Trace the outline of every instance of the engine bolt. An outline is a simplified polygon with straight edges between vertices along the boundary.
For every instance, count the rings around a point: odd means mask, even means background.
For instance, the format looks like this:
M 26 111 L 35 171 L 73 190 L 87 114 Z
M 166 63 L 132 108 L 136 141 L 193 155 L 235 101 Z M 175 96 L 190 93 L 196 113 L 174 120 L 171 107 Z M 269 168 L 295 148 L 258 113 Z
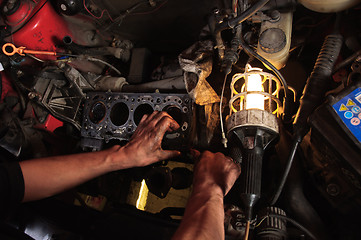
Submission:
M 340 189 L 339 185 L 332 183 L 328 185 L 326 189 L 327 193 L 330 195 L 335 197 L 336 196 L 340 194 Z

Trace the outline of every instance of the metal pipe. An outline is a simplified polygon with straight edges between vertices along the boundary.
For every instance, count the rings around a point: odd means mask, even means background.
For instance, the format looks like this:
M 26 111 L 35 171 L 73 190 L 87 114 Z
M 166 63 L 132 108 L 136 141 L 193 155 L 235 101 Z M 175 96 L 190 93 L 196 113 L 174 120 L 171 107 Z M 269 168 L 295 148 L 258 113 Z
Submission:
M 159 90 L 168 90 L 166 91 L 173 90 L 186 90 L 183 76 L 179 76 L 177 77 L 171 78 L 152 82 L 135 85 L 124 85 L 122 89 L 122 92 L 153 92 L 158 89 Z

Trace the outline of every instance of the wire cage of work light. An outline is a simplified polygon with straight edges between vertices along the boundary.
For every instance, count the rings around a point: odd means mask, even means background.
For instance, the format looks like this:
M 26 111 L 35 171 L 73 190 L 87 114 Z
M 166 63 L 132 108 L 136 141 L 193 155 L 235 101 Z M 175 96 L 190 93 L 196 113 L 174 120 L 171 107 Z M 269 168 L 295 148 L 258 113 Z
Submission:
M 238 73 L 233 76 L 230 86 L 231 92 L 231 98 L 229 102 L 230 114 L 243 110 L 254 109 L 264 110 L 276 115 L 277 117 L 283 113 L 283 106 L 280 100 L 280 92 L 284 90 L 278 78 L 273 75 L 269 73 L 263 72 L 262 68 L 255 68 L 248 64 L 247 63 L 244 73 Z

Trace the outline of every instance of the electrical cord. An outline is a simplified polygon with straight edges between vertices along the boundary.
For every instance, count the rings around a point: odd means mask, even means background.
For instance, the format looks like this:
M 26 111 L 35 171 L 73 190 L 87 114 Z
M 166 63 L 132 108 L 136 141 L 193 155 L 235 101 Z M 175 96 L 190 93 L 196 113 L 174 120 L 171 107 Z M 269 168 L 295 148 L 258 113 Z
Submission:
M 33 59 L 40 62 L 44 63 L 45 61 L 34 56 L 35 55 L 30 54 L 26 54 L 26 56 L 28 56 Z
M 119 26 L 122 22 L 124 18 L 132 14 L 133 11 L 137 10 L 136 9 L 144 4 L 146 4 L 150 2 L 147 0 L 143 1 L 141 1 L 135 4 L 129 8 L 127 9 L 121 14 L 116 18 L 114 20 L 114 22 L 113 22 L 106 27 L 105 26 L 105 31 L 109 30 L 112 26 L 116 24 Z M 166 2 L 167 4 L 167 0 L 166 0 L 159 6 L 154 10 L 159 10 Z M 152 13 L 150 12 L 146 13 L 135 13 L 132 15 L 136 15 L 147 14 Z M 160 1 L 156 1 L 154 2 L 158 2 Z M 153 9 L 152 11 L 154 11 Z
M 146 15 L 151 14 L 156 12 L 164 6 L 168 1 L 169 0 L 166 0 L 159 5 L 159 6 L 154 9 L 150 11 L 144 12 L 138 12 L 130 14 L 131 15 Z
M 221 94 L 220 103 L 220 113 L 219 111 L 220 117 L 220 122 L 222 138 L 222 142 L 225 148 L 227 148 L 227 141 L 228 141 L 225 135 L 223 120 L 222 106 L 224 93 L 227 78 L 228 74 L 228 71 L 225 75 L 224 82 L 223 80 L 223 85 Z
M 250 221 L 247 221 L 245 231 L 244 240 L 248 240 L 249 236 L 250 225 Z
M 273 206 L 277 201 L 282 191 L 286 181 L 292 165 L 298 146 L 302 140 L 302 138 L 300 137 L 295 137 L 294 141 L 293 142 L 291 150 L 284 172 L 277 189 L 271 200 L 270 205 Z
M 332 72 L 332 74 L 336 73 L 338 71 L 342 68 L 343 68 L 348 65 L 352 63 L 360 54 L 361 56 L 361 49 L 360 49 L 350 56 L 335 66 Z
M 83 4 L 84 8 L 90 15 L 96 19 L 101 19 L 103 16 L 105 12 L 106 12 L 108 16 L 111 21 L 111 22 L 115 22 L 114 21 L 111 16 L 108 10 L 104 9 L 101 12 L 100 16 L 96 16 L 88 9 L 86 5 L 85 0 L 83 0 Z
M 264 220 L 268 218 L 268 216 L 264 216 L 266 217 L 263 217 L 255 227 L 256 228 L 260 226 Z
M 225 21 L 220 24 L 216 27 L 215 32 L 219 32 L 224 30 L 226 29 L 233 28 L 237 25 L 241 23 L 253 15 L 258 11 L 266 4 L 270 1 L 268 0 L 260 0 L 252 6 L 250 7 L 237 17 L 230 20 Z
M 97 62 L 99 62 L 109 67 L 114 70 L 117 74 L 121 75 L 121 73 L 117 68 L 105 61 L 97 58 L 91 57 L 87 57 L 86 59 L 90 61 Z
M 272 71 L 277 77 L 281 82 L 285 90 L 284 92 L 285 96 L 285 99 L 287 99 L 287 95 L 288 85 L 286 81 L 280 72 L 267 60 L 254 51 L 248 44 L 246 44 L 242 36 L 240 38 L 240 44 L 242 47 L 246 52 L 254 57 L 269 67 Z
M 270 214 L 266 216 L 268 217 L 277 218 L 289 222 L 298 228 L 305 233 L 311 238 L 314 240 L 318 240 L 317 239 L 314 234 L 309 231 L 309 230 L 293 219 L 290 218 L 282 215 L 274 214 Z

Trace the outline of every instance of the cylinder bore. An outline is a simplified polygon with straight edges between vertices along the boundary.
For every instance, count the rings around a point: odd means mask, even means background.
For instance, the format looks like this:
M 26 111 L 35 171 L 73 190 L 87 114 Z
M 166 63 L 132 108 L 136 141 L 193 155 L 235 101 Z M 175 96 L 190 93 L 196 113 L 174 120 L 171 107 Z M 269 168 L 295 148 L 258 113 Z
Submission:
M 163 111 L 165 111 L 181 126 L 183 123 L 183 116 L 182 112 L 180 108 L 174 105 L 169 105 L 165 107 L 164 107 Z
M 146 114 L 150 115 L 154 110 L 152 106 L 148 104 L 141 104 L 135 109 L 134 114 L 134 122 L 137 126 L 138 125 L 144 115 Z
M 129 111 L 128 107 L 125 103 L 121 102 L 120 103 L 116 103 L 112 108 L 110 114 L 110 119 L 113 124 L 117 126 L 119 126 L 124 125 L 127 121 L 129 117 Z
M 92 106 L 89 113 L 89 118 L 91 122 L 95 124 L 100 124 L 98 123 L 102 122 L 105 117 L 106 113 L 106 107 L 104 103 L 100 101 L 96 102 L 92 105 Z

